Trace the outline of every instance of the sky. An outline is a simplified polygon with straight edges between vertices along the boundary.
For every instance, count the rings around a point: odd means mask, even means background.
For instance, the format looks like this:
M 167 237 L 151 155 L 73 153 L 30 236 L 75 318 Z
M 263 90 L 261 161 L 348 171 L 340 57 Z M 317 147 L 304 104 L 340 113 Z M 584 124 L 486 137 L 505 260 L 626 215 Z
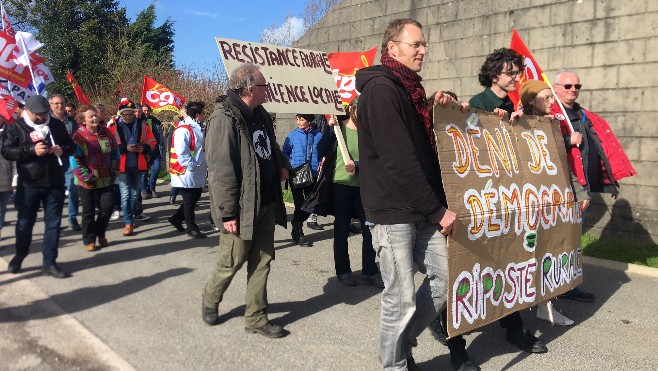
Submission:
M 300 18 L 304 8 L 305 0 L 271 0 L 267 1 L 257 0 L 189 0 L 185 1 L 175 0 L 155 0 L 157 18 L 155 26 L 159 26 L 169 17 L 174 23 L 174 57 L 177 68 L 190 68 L 202 72 L 215 66 L 221 66 L 220 57 L 215 37 L 220 37 L 248 41 L 257 42 L 262 31 L 273 26 L 282 26 L 288 15 Z M 148 6 L 149 2 L 144 0 L 119 0 L 120 6 L 125 6 L 127 15 L 133 22 L 138 13 Z

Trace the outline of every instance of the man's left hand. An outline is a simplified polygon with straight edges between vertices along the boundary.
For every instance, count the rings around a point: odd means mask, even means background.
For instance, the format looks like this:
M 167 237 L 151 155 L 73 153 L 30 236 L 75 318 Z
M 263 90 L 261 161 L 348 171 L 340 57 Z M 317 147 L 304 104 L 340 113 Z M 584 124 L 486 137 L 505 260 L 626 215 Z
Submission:
M 49 153 L 58 156 L 62 156 L 63 152 L 63 151 L 59 145 L 54 145 L 49 149 Z

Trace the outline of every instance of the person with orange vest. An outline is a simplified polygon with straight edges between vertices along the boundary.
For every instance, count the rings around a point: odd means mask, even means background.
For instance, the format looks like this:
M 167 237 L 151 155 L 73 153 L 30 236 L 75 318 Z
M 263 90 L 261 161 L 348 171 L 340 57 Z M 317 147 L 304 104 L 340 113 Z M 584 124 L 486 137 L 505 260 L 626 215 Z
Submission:
M 137 120 L 135 116 L 135 105 L 133 101 L 127 98 L 122 98 L 118 107 L 120 116 L 115 125 L 111 125 L 109 129 L 114 136 L 120 150 L 119 181 L 119 186 L 121 197 L 121 206 L 125 224 L 123 235 L 128 236 L 133 235 L 134 221 L 133 211 L 135 210 L 137 196 L 140 190 L 140 183 L 143 172 L 147 170 L 148 165 L 147 156 L 156 148 L 156 140 L 148 125 Z
M 201 125 L 204 120 L 205 103 L 192 101 L 186 104 L 187 116 L 181 121 L 172 134 L 170 162 L 171 185 L 179 190 L 183 198 L 183 202 L 178 208 L 175 214 L 167 219 L 180 232 L 187 232 L 190 237 L 197 239 L 205 238 L 207 236 L 200 231 L 195 221 L 195 208 L 201 196 L 202 188 L 205 183 L 207 167 L 203 146 L 204 136 Z M 183 219 L 186 224 L 187 230 L 182 226 Z

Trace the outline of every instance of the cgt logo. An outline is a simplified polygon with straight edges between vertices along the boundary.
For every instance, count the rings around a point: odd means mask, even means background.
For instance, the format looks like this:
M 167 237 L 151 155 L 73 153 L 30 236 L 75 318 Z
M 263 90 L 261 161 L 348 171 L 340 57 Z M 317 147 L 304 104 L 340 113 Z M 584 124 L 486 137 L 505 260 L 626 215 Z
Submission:
M 147 91 L 145 95 L 147 100 L 152 103 L 159 106 L 159 107 L 163 107 L 169 105 L 175 105 L 174 103 L 177 98 L 169 91 L 160 92 L 151 90 L 152 91 Z

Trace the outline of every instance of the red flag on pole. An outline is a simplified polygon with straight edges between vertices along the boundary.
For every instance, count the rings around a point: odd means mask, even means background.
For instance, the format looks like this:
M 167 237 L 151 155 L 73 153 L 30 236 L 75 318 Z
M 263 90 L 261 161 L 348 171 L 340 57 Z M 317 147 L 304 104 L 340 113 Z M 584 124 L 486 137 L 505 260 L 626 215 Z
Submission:
M 67 72 L 66 80 L 70 83 L 71 83 L 74 90 L 76 96 L 78 100 L 81 104 L 87 105 L 91 104 L 88 98 L 84 93 L 82 89 L 77 82 L 72 73 L 69 69 Z
M 355 75 L 356 71 L 362 68 L 372 66 L 377 50 L 377 46 L 371 49 L 363 52 L 337 52 L 328 54 L 328 58 L 343 104 L 349 104 L 358 94 L 355 88 Z
M 13 115 L 18 107 L 18 103 L 13 97 L 4 95 L 0 95 L 0 115 L 4 117 L 6 121 L 10 123 L 14 121 L 14 117 Z
M 145 104 L 151 107 L 154 113 L 157 113 L 164 110 L 170 110 L 179 113 L 186 101 L 185 97 L 173 91 L 152 79 L 144 75 L 144 82 L 142 92 L 141 104 Z
M 516 109 L 519 109 L 521 104 L 519 95 L 518 94 L 520 87 L 525 81 L 533 79 L 544 81 L 550 86 L 549 80 L 543 72 L 541 68 L 532 55 L 515 29 L 514 29 L 511 41 L 510 48 L 520 54 L 524 60 L 524 70 L 520 82 L 517 84 L 516 91 L 509 92 L 508 95 L 514 104 Z

